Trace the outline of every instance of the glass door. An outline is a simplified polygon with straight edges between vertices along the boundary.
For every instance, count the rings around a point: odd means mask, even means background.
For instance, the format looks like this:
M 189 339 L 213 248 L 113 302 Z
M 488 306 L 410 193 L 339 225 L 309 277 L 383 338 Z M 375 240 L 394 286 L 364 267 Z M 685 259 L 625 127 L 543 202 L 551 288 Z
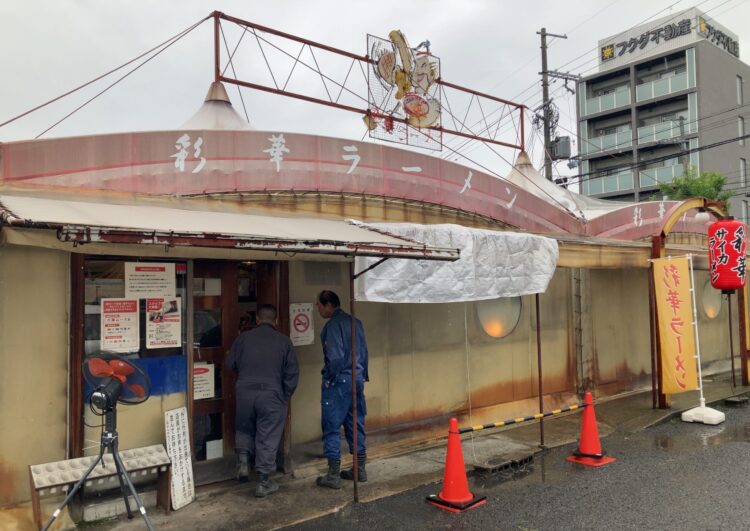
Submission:
M 193 310 L 193 404 L 192 408 L 193 424 L 194 471 L 196 484 L 203 484 L 230 478 L 234 473 L 234 425 L 235 405 L 233 373 L 224 370 L 223 361 L 238 333 L 239 326 L 238 291 L 238 270 L 236 262 L 221 262 L 195 261 L 192 282 Z

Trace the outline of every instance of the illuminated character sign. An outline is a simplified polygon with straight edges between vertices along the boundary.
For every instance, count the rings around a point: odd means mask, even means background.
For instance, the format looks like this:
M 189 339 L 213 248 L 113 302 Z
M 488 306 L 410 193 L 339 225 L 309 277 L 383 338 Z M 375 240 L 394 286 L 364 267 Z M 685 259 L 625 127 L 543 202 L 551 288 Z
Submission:
M 429 40 L 415 49 L 411 48 L 402 32 L 395 29 L 388 34 L 392 47 L 379 50 L 374 58 L 375 63 L 374 71 L 383 85 L 390 87 L 396 91 L 393 97 L 400 101 L 400 105 L 406 115 L 408 124 L 416 128 L 428 128 L 439 122 L 441 109 L 440 102 L 430 95 L 430 90 L 439 77 L 439 62 L 429 52 Z M 423 47 L 427 50 L 424 53 L 416 50 Z

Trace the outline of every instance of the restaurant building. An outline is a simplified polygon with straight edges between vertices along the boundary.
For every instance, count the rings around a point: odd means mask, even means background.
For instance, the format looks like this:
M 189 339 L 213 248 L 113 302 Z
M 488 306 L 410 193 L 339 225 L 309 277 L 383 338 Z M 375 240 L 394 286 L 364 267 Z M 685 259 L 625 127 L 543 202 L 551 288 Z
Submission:
M 29 500 L 28 465 L 96 453 L 99 440 L 99 419 L 90 413 L 81 369 L 84 358 L 101 350 L 119 350 L 151 376 L 152 396 L 143 404 L 119 407 L 120 449 L 164 443 L 164 413 L 177 407 L 188 406 L 196 483 L 228 478 L 233 468 L 233 380 L 221 365 L 228 349 L 261 303 L 280 307 L 280 328 L 294 337 L 302 375 L 291 402 L 279 464 L 288 472 L 320 460 L 320 375 L 322 352 L 318 334 L 324 323 L 311 306 L 322 289 L 336 290 L 349 312 L 352 277 L 376 258 L 389 260 L 355 280 L 356 314 L 364 323 L 370 354 L 367 427 L 371 456 L 385 455 L 397 446 L 443 435 L 450 416 L 475 424 L 536 413 L 541 382 L 545 409 L 573 403 L 584 389 L 602 397 L 648 388 L 652 381 L 648 278 L 653 236 L 679 211 L 665 242 L 667 254 L 696 253 L 700 334 L 704 365 L 728 360 L 727 303 L 707 284 L 704 222 L 671 201 L 631 204 L 600 201 L 563 190 L 540 176 L 522 151 L 511 174 L 502 180 L 436 157 L 386 146 L 343 139 L 251 129 L 235 113 L 221 84 L 214 83 L 200 112 L 184 127 L 171 131 L 139 132 L 0 143 L 0 392 L 3 428 L 0 432 L 0 503 L 6 505 Z M 405 259 L 427 266 L 465 263 L 442 278 L 398 278 L 401 283 L 451 287 L 496 277 L 518 288 L 513 296 L 475 295 L 454 303 L 407 299 L 380 303 L 373 286 L 388 284 L 385 266 Z M 104 303 L 112 299 L 134 300 L 129 318 L 119 320 L 121 336 L 102 338 L 102 320 L 116 319 Z M 174 315 L 169 326 L 148 320 L 151 299 Z M 471 262 L 489 242 L 497 246 L 494 263 Z M 540 312 L 535 312 L 534 293 L 539 293 Z M 548 267 L 537 279 L 527 274 Z

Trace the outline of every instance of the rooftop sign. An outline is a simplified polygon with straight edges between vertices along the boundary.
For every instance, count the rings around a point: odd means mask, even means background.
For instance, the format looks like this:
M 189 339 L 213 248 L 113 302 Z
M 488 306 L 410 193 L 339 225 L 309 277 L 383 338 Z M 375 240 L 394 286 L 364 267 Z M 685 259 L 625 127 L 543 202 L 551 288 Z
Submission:
M 608 70 L 675 49 L 706 40 L 729 53 L 739 58 L 739 43 L 736 35 L 714 21 L 708 18 L 699 10 L 692 8 L 673 15 L 670 15 L 649 23 L 606 38 L 599 41 L 599 70 Z

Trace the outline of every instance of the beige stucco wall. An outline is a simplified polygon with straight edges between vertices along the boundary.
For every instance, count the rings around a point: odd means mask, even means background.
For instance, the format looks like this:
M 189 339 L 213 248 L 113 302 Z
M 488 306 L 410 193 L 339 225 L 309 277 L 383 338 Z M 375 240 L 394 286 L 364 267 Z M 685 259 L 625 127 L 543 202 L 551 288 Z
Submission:
M 651 366 L 649 332 L 648 269 L 631 269 L 627 270 L 590 270 L 590 285 L 591 311 L 587 317 L 591 319 L 593 334 L 593 380 L 600 394 L 608 394 L 631 389 L 640 382 L 650 381 Z
M 368 415 L 368 433 L 398 429 L 400 425 L 432 420 L 439 422 L 455 413 L 469 414 L 470 407 L 473 421 L 483 417 L 482 410 L 492 406 L 535 397 L 537 392 L 537 371 L 536 322 L 533 297 L 523 297 L 519 323 L 512 333 L 504 338 L 496 339 L 487 336 L 480 327 L 475 303 L 425 304 L 391 304 L 358 302 L 355 310 L 365 327 L 370 355 L 370 382 L 366 388 Z M 575 391 L 569 319 L 570 278 L 568 270 L 559 269 L 546 292 L 541 295 L 543 361 L 545 394 Z M 325 322 L 316 313 L 314 320 L 316 337 L 313 345 L 296 347 L 301 370 L 300 384 L 292 400 L 292 442 L 296 444 L 317 440 L 320 436 L 320 372 L 322 365 L 322 350 L 317 336 Z M 343 309 L 349 311 L 348 267 L 344 264 L 290 263 L 290 302 L 313 302 L 321 289 L 332 289 L 341 296 Z
M 68 366 L 68 321 L 69 253 L 28 247 L 6 245 L 0 247 L 0 506 L 29 499 L 28 471 L 27 466 L 31 464 L 64 459 L 66 451 L 66 421 Z
M 651 385 L 651 368 L 648 290 L 648 269 L 631 269 L 627 270 L 589 270 L 590 290 L 586 295 L 590 299 L 591 310 L 586 316 L 590 321 L 593 332 L 593 378 L 599 394 L 613 394 Z M 707 271 L 695 270 L 696 300 L 701 356 L 703 366 L 719 360 L 729 360 L 728 310 L 725 296 L 719 314 L 711 320 L 703 310 L 703 288 L 708 280 Z M 739 354 L 737 331 L 737 315 L 736 297 L 734 297 L 733 307 L 735 355 Z

